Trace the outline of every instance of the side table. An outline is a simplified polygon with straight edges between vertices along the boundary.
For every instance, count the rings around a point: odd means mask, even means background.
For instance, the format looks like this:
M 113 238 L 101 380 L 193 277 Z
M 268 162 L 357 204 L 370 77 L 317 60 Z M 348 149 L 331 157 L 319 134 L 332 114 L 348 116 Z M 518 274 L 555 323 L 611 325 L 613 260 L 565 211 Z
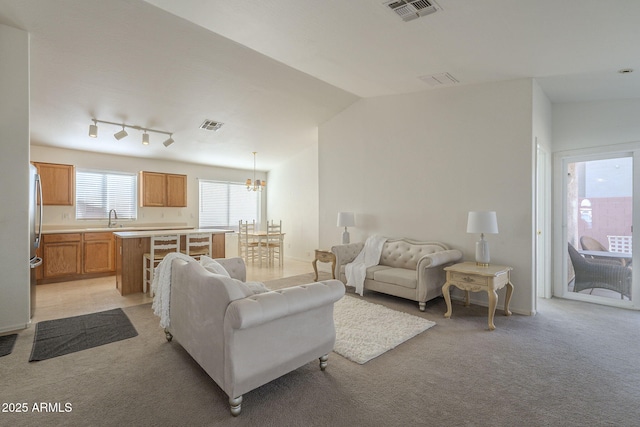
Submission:
M 317 263 L 318 261 L 323 262 L 332 262 L 332 269 L 331 267 L 332 274 L 332 278 L 335 279 L 335 275 L 336 257 L 331 251 L 325 250 L 315 249 L 315 258 L 312 263 L 314 268 L 315 276 L 314 281 L 318 281 L 318 276 Z
M 469 306 L 469 292 L 487 291 L 489 304 L 488 311 L 488 322 L 489 330 L 494 330 L 495 326 L 493 320 L 498 299 L 497 290 L 507 286 L 504 308 L 504 314 L 509 317 L 512 313 L 509 310 L 509 305 L 513 290 L 513 286 L 510 280 L 511 267 L 498 265 L 490 265 L 486 267 L 477 266 L 475 262 L 465 262 L 443 268 L 446 272 L 446 281 L 442 288 L 442 292 L 447 305 L 447 311 L 444 316 L 446 318 L 451 318 L 452 310 L 449 288 L 452 284 L 462 290 L 466 291 L 466 297 L 465 306 Z

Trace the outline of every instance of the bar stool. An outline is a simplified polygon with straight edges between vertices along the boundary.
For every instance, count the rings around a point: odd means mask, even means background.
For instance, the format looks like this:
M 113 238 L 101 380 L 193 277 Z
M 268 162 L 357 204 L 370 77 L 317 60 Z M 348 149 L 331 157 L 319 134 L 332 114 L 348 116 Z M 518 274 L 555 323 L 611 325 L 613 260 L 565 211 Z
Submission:
M 207 256 L 211 257 L 212 251 L 212 237 L 211 233 L 196 233 L 192 234 L 190 233 L 186 235 L 186 248 L 182 252 L 190 256 L 199 260 L 201 256 Z
M 179 252 L 180 244 L 180 237 L 177 235 L 160 235 L 160 236 L 151 236 L 150 252 L 143 255 L 143 291 L 146 295 L 148 287 L 151 293 L 150 297 L 153 297 L 153 292 L 151 288 L 156 267 L 168 253 L 175 252 Z

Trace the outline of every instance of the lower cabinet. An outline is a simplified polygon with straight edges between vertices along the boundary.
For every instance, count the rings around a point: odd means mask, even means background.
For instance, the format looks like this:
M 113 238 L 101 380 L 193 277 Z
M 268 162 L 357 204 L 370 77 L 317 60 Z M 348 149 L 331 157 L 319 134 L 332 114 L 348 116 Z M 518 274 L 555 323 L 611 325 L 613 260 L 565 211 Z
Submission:
M 77 275 L 82 273 L 81 262 L 81 233 L 70 233 L 68 234 L 58 234 L 44 235 L 42 252 L 43 256 L 43 278 L 46 279 L 67 277 Z
M 113 233 L 109 232 L 100 232 L 98 233 L 84 233 L 83 240 L 83 273 L 87 274 L 90 273 L 115 272 L 115 246 Z
M 38 283 L 48 283 L 69 280 L 80 279 L 86 276 L 92 276 L 109 275 L 115 273 L 115 246 L 113 232 L 100 232 L 98 233 L 71 233 L 49 234 L 43 235 L 42 244 L 38 251 L 43 259 L 43 264 L 36 273 Z

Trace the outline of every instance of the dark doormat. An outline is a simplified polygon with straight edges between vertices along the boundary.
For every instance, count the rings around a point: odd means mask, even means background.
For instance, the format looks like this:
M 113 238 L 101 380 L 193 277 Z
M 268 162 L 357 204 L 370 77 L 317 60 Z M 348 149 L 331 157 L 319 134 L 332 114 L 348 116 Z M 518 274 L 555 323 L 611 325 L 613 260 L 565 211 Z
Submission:
M 0 357 L 2 357 L 10 354 L 12 351 L 18 335 L 16 334 L 12 334 L 10 335 L 0 336 Z
M 36 326 L 33 346 L 29 362 L 43 360 L 130 338 L 137 336 L 137 332 L 126 315 L 121 309 L 117 308 L 112 310 L 55 320 L 38 322 Z

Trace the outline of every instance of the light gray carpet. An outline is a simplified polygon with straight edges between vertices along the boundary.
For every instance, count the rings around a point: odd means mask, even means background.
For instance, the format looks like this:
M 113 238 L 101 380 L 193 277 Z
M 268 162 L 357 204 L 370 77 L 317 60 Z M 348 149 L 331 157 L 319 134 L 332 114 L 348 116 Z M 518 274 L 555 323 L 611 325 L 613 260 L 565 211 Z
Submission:
M 565 300 L 539 301 L 539 314 L 533 317 L 496 313 L 496 331 L 487 331 L 486 307 L 454 305 L 453 318 L 444 320 L 445 304 L 442 298 L 429 302 L 425 313 L 419 312 L 416 303 L 369 292 L 364 299 L 438 322 L 436 326 L 361 366 L 332 353 L 325 373 L 319 370 L 317 360 L 245 395 L 241 417 L 230 417 L 226 396 L 176 342 L 167 343 L 149 304 L 124 309 L 139 333 L 138 337 L 36 363 L 28 363 L 34 328 L 21 332 L 12 354 L 0 359 L 0 394 L 3 402 L 71 402 L 71 413 L 0 413 L 1 425 L 110 426 L 114 425 L 165 426 L 547 426 L 637 426 L 640 419 L 640 332 L 640 313 Z

